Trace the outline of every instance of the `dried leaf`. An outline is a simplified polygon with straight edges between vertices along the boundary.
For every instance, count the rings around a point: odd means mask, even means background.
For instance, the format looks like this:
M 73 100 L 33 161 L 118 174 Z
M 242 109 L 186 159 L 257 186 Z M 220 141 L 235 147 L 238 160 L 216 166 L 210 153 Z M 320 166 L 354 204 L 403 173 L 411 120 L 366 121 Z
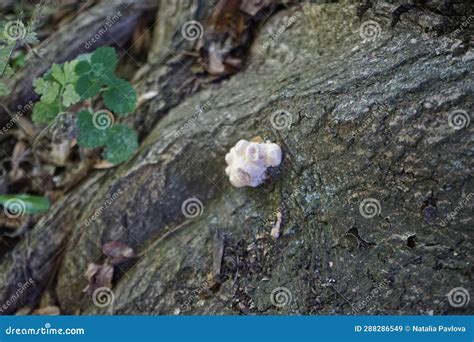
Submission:
M 11 159 L 12 163 L 12 168 L 9 175 L 11 180 L 12 181 L 13 181 L 17 180 L 23 176 L 24 176 L 24 172 L 20 167 L 20 163 L 21 163 L 26 150 L 27 150 L 28 146 L 26 142 L 22 140 L 19 140 L 15 145 L 12 155 Z
M 64 166 L 66 165 L 66 161 L 70 154 L 71 149 L 71 145 L 69 141 L 66 140 L 58 144 L 51 143 L 51 147 L 52 145 L 51 152 L 51 156 L 50 156 L 54 164 L 60 166 Z
M 124 243 L 119 241 L 112 241 L 103 245 L 102 248 L 103 253 L 108 257 L 111 263 L 115 265 L 124 261 L 134 256 L 135 255 L 133 249 L 128 246 Z
M 108 169 L 116 167 L 116 165 L 108 162 L 106 161 L 101 161 L 93 165 L 93 168 L 96 169 Z
M 139 107 L 148 101 L 152 99 L 158 95 L 158 92 L 156 91 L 149 91 L 145 93 L 140 95 L 138 99 L 138 102 L 137 107 Z
M 224 58 L 225 58 L 224 54 L 219 51 L 218 50 L 215 43 L 211 43 L 211 44 L 208 50 L 208 62 L 206 70 L 211 74 L 214 75 L 220 75 L 225 74 L 226 68 L 225 64 L 224 63 Z
M 204 34 L 197 44 L 196 49 L 199 53 L 200 57 L 200 63 L 209 74 L 216 76 L 225 76 L 237 72 L 244 65 L 243 60 L 245 56 L 245 52 L 250 44 L 251 30 L 257 27 L 258 21 L 262 20 L 257 13 L 271 5 L 276 4 L 276 0 L 247 0 L 243 1 L 231 0 L 221 0 L 207 18 L 205 24 Z
M 94 263 L 90 263 L 85 273 L 85 277 L 86 277 L 88 281 L 88 285 L 82 290 L 90 295 L 92 295 L 95 290 L 100 287 L 105 287 L 112 288 L 113 266 L 109 264 L 99 265 Z

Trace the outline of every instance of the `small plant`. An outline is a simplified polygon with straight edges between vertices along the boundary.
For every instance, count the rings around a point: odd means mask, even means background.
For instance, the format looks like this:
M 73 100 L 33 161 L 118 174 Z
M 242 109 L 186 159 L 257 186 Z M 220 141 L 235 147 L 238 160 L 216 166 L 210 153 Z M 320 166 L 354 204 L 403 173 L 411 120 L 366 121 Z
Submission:
M 36 24 L 36 18 L 30 21 L 26 27 L 21 20 L 22 12 L 20 16 L 17 20 L 7 22 L 3 21 L 0 21 L 0 97 L 3 96 L 9 95 L 10 91 L 4 79 L 12 76 L 16 68 L 21 68 L 24 64 L 24 55 L 14 56 L 14 52 L 17 45 L 20 42 L 28 46 L 31 44 L 36 44 L 39 42 L 35 32 Z
M 3 79 L 5 77 L 9 77 L 13 75 L 14 71 L 9 64 L 9 59 L 12 52 L 12 48 L 8 45 L 4 44 L 6 45 L 1 44 L 0 47 L 0 96 L 5 96 L 7 95 L 11 92 Z
M 137 95 L 131 84 L 125 80 L 116 77 L 115 70 L 118 61 L 116 51 L 110 47 L 100 47 L 91 54 L 78 56 L 75 60 L 67 62 L 61 65 L 53 64 L 51 69 L 33 83 L 35 90 L 41 96 L 40 101 L 35 104 L 32 118 L 35 123 L 52 124 L 61 115 L 66 113 L 67 109 L 81 101 L 89 99 L 98 99 L 101 94 L 105 105 L 109 110 L 100 110 L 94 113 L 91 108 L 78 113 L 77 121 L 79 133 L 77 138 L 79 146 L 87 148 L 106 147 L 104 158 L 115 165 L 125 161 L 131 157 L 138 147 L 138 138 L 136 132 L 127 126 L 120 124 L 114 124 L 114 113 L 119 116 L 124 116 L 136 109 Z
M 14 74 L 14 69 L 10 66 L 9 61 L 14 49 L 15 45 L 15 41 L 9 40 L 6 36 L 4 32 L 4 23 L 0 23 L 0 96 L 4 96 L 8 95 L 10 91 L 6 84 L 3 78 L 10 77 Z

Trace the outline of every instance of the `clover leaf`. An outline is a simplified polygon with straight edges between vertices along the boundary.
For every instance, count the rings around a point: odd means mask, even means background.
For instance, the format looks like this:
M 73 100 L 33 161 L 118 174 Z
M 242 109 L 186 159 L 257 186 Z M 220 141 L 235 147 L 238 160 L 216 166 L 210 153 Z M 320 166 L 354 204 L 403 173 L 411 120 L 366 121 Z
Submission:
M 118 60 L 115 50 L 110 47 L 100 47 L 92 53 L 78 56 L 75 60 L 59 64 L 54 64 L 42 77 L 35 80 L 34 85 L 35 90 L 41 97 L 39 102 L 34 105 L 32 118 L 35 123 L 50 124 L 55 120 L 59 113 L 64 111 L 81 100 L 93 98 L 102 93 L 105 106 L 113 112 L 104 110 L 94 113 L 88 110 L 83 110 L 77 114 L 78 135 L 77 140 L 79 146 L 87 148 L 105 148 L 104 158 L 115 165 L 129 159 L 139 146 L 137 133 L 132 129 L 122 124 L 114 124 L 114 113 L 121 116 L 134 111 L 137 103 L 137 93 L 131 84 L 115 75 L 115 70 Z M 0 94 L 3 89 L 0 83 Z
M 107 147 L 105 155 L 105 159 L 110 162 L 114 164 L 118 164 L 122 162 L 127 161 L 134 153 L 138 147 L 138 137 L 136 132 L 132 129 L 122 124 L 118 124 L 107 130 L 108 136 L 106 145 Z
M 94 51 L 91 57 L 91 64 L 99 64 L 103 65 L 106 69 L 113 70 L 114 70 L 118 61 L 117 55 L 114 48 L 108 47 L 100 47 Z
M 56 117 L 60 111 L 60 105 L 56 102 L 49 104 L 41 101 L 36 103 L 33 109 L 32 120 L 37 123 L 50 124 Z
M 83 111 L 78 114 L 78 120 L 77 120 L 79 132 L 78 137 L 78 144 L 83 147 L 91 148 L 95 148 L 105 146 L 108 137 L 106 129 L 100 129 L 98 125 L 94 123 L 94 116 L 88 111 Z
M 78 80 L 75 86 L 75 91 L 79 94 L 80 98 L 84 100 L 85 99 L 91 98 L 99 94 L 101 89 L 102 83 L 101 81 L 93 78 L 87 73 L 87 74 L 82 75 Z
M 114 84 L 107 89 L 104 93 L 104 102 L 107 107 L 112 111 L 118 114 L 125 114 L 133 111 L 136 107 L 137 100 L 137 96 L 136 92 L 130 83 L 124 80 L 116 79 Z

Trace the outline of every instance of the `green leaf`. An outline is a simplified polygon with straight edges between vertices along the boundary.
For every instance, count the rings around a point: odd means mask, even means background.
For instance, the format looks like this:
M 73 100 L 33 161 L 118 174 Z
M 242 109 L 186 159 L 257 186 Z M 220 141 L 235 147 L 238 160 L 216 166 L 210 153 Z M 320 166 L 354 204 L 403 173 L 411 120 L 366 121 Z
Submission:
M 21 216 L 25 214 L 38 214 L 46 212 L 51 207 L 50 201 L 46 197 L 27 195 L 21 194 L 23 195 L 0 195 L 0 205 L 2 205 L 6 214 L 11 217 L 17 217 Z
M 78 123 L 79 131 L 78 140 L 78 144 L 83 147 L 90 148 L 94 148 L 103 146 L 106 144 L 108 137 L 108 132 L 111 128 L 103 129 L 99 129 L 96 127 L 102 127 L 98 124 L 94 125 L 94 118 L 92 114 L 88 111 L 83 111 L 78 114 Z
M 41 99 L 41 101 L 49 104 L 53 103 L 56 99 L 59 93 L 60 89 L 60 85 L 57 83 L 53 81 L 45 81 L 44 79 L 40 78 L 34 81 L 33 85 L 36 93 L 41 94 L 42 94 Z
M 26 33 L 25 40 L 28 44 L 35 45 L 39 43 L 40 42 L 37 36 L 37 33 L 33 31 L 30 30 Z
M 46 92 L 41 96 L 41 101 L 42 101 L 48 104 L 52 104 L 56 99 L 59 93 L 60 89 L 60 85 L 54 82 L 51 82 L 50 86 Z
M 102 69 L 100 73 L 95 72 L 96 78 L 100 80 L 103 84 L 110 86 L 114 86 L 117 84 L 117 80 L 119 80 L 114 74 L 113 70 L 106 69 Z
M 132 112 L 135 110 L 137 101 L 137 95 L 135 90 L 129 82 L 120 79 L 116 79 L 115 84 L 108 89 L 103 93 L 104 101 L 105 105 L 113 112 L 119 114 L 124 114 Z
M 63 68 L 64 73 L 66 78 L 66 83 L 68 84 L 72 83 L 76 83 L 79 78 L 80 77 L 76 74 L 75 69 L 78 62 L 74 60 L 69 62 L 64 63 Z
M 93 97 L 99 93 L 101 89 L 102 84 L 99 80 L 91 78 L 89 74 L 85 74 L 81 76 L 80 76 L 75 86 L 76 91 L 82 99 L 85 99 Z
M 35 123 L 50 124 L 56 117 L 59 113 L 60 109 L 58 103 L 56 102 L 49 104 L 40 101 L 35 104 L 32 115 L 32 119 Z
M 12 44 L 10 41 L 2 41 L 0 40 L 1 43 L 0 48 L 0 77 L 5 76 L 11 76 L 12 73 L 13 75 L 13 70 L 10 68 L 9 63 L 9 59 L 10 59 L 13 52 L 14 46 L 15 48 L 15 43 Z
M 114 73 L 106 70 L 106 72 L 102 73 L 100 76 L 101 81 L 105 84 L 110 87 L 119 87 L 120 85 L 124 80 L 117 78 L 114 74 Z
M 41 95 L 42 94 L 47 92 L 49 87 L 50 87 L 50 82 L 46 82 L 43 78 L 38 78 L 33 82 L 33 86 L 36 93 Z
M 65 85 L 67 82 L 66 76 L 61 67 L 57 64 L 53 64 L 51 68 L 51 74 L 55 80 L 57 80 L 61 85 Z
M 8 65 L 7 64 L 4 70 L 4 74 L 3 76 L 9 77 L 13 75 L 14 73 L 14 69 Z
M 100 47 L 93 52 L 91 59 L 91 64 L 102 64 L 105 68 L 109 69 L 114 70 L 118 60 L 116 52 L 114 48 L 110 47 Z
M 26 54 L 21 51 L 19 51 L 12 59 L 12 67 L 17 70 L 23 68 L 26 64 Z
M 121 124 L 117 124 L 108 130 L 107 149 L 105 155 L 105 159 L 111 163 L 116 164 L 126 161 L 134 154 L 138 147 L 138 137 L 136 132 L 132 129 L 126 126 Z
M 5 42 L 2 41 L 2 45 L 0 45 L 0 60 L 5 61 L 7 61 L 10 55 L 13 48 L 13 45 L 8 43 L 8 42 L 9 41 Z M 4 42 L 5 45 L 3 45 Z M 1 64 L 0 66 L 2 66 Z
M 75 88 L 73 84 L 69 84 L 65 86 L 65 88 L 63 94 L 62 102 L 64 106 L 68 107 L 80 101 L 80 97 L 75 90 Z
M 5 96 L 9 94 L 10 92 L 10 91 L 7 85 L 1 80 L 0 81 L 0 96 Z
M 75 71 L 77 75 L 81 75 L 89 72 L 93 69 L 92 68 L 89 62 L 84 60 L 78 62 L 75 67 Z
M 86 54 L 81 54 L 76 57 L 75 60 L 79 62 L 81 61 L 85 61 L 89 62 L 90 65 L 92 54 L 93 53 L 84 53 Z

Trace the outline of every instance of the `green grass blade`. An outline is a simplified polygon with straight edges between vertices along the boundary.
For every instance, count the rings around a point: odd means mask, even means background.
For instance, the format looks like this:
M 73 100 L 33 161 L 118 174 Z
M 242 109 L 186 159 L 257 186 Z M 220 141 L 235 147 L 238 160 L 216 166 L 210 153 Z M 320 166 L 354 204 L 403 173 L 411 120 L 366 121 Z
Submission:
M 16 217 L 21 216 L 25 214 L 38 214 L 46 212 L 51 206 L 50 201 L 45 197 L 22 194 L 20 195 L 0 195 L 0 205 L 4 206 L 4 211 L 7 216 Z

